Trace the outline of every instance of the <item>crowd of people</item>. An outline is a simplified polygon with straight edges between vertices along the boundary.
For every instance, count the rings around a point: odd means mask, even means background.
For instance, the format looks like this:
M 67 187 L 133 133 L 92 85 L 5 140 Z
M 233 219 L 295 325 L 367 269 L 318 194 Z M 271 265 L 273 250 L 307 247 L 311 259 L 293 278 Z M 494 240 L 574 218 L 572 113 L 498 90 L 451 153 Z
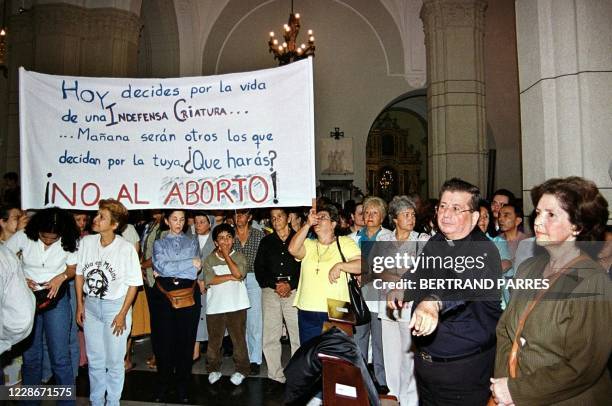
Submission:
M 2 295 L 0 351 L 4 352 L 21 340 L 18 353 L 23 357 L 22 383 L 35 386 L 53 379 L 56 384 L 74 384 L 80 366 L 87 364 L 92 405 L 119 404 L 126 371 L 131 370 L 132 337 L 150 335 L 153 355 L 146 362 L 157 370 L 156 401 L 166 401 L 173 390 L 184 403 L 189 401 L 191 365 L 205 352 L 209 385 L 219 382 L 226 334 L 230 336 L 235 371 L 229 380 L 238 387 L 247 376 L 258 374 L 265 358 L 269 380 L 284 384 L 281 337 L 288 337 L 291 354 L 320 334 L 328 317 L 328 298 L 350 303 L 349 280 L 356 275 L 370 312 L 369 322 L 356 326 L 353 338 L 365 361 L 372 365 L 372 376 L 379 392 L 394 395 L 402 405 L 554 405 L 606 404 L 611 397 L 610 360 L 612 337 L 605 332 L 612 319 L 610 276 L 612 249 L 608 204 L 593 182 L 577 177 L 549 180 L 531 190 L 534 212 L 525 218 L 521 200 L 502 188 L 485 201 L 478 188 L 456 177 L 443 184 L 437 199 L 425 200 L 416 195 L 394 197 L 389 203 L 375 195 L 338 205 L 323 197 L 310 208 L 269 208 L 210 211 L 171 209 L 130 212 L 116 199 L 101 200 L 96 213 L 50 208 L 23 212 L 12 194 L 0 208 L 0 288 Z M 441 279 L 489 277 L 507 281 L 547 279 L 548 283 L 537 289 L 514 289 L 511 282 L 479 298 L 440 288 L 415 290 L 388 288 L 413 279 L 418 264 L 412 262 L 408 268 L 390 267 L 380 274 L 368 267 L 378 245 L 414 258 L 442 257 L 453 259 L 479 255 L 484 258 L 479 271 L 460 271 L 439 264 L 425 271 Z M 390 283 L 381 290 L 379 280 Z

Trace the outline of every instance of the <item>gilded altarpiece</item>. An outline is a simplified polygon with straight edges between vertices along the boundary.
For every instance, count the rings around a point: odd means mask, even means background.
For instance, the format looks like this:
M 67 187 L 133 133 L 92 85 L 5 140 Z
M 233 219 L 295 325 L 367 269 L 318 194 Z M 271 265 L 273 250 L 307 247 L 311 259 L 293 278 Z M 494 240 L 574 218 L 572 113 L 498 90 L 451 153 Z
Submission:
M 396 118 L 391 117 L 388 113 L 384 113 L 374 124 L 368 138 L 366 155 L 367 185 L 368 193 L 381 197 L 390 202 L 393 196 L 413 193 L 417 193 L 423 197 L 427 197 L 427 137 L 410 128 L 400 128 Z

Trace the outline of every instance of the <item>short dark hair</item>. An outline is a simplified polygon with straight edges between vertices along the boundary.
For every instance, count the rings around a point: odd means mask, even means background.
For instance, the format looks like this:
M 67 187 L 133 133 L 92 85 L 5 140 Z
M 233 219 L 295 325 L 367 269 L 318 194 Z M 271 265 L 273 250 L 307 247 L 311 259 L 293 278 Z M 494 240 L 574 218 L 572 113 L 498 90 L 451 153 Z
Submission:
M 516 216 L 522 218 L 524 217 L 524 214 L 522 209 L 521 206 L 516 203 L 516 201 L 512 202 L 511 202 L 503 206 L 503 208 L 510 207 L 513 209 Z
M 205 217 L 210 224 L 210 221 L 209 216 L 205 211 L 199 210 L 195 210 L 191 212 L 191 218 L 192 216 L 195 220 L 196 217 Z
M 185 216 L 185 222 L 183 227 L 182 232 L 186 231 L 188 227 L 186 210 L 181 208 L 176 208 L 172 209 L 164 209 L 163 211 L 163 215 L 164 219 L 168 221 L 173 212 L 179 211 L 182 212 Z M 169 229 L 169 225 L 164 225 L 163 230 Z
M 234 228 L 230 225 L 226 223 L 222 223 L 216 226 L 215 226 L 212 232 L 213 241 L 217 241 L 218 237 L 221 233 L 225 232 L 229 233 L 232 237 L 233 239 L 235 236 L 235 232 Z
M 475 211 L 479 210 L 479 203 L 481 199 L 480 189 L 476 186 L 456 177 L 449 180 L 445 181 L 441 188 L 439 195 L 439 199 L 440 201 L 444 192 L 465 192 L 470 194 L 471 198 L 469 204 L 471 210 Z
M 272 210 L 278 210 L 282 211 L 285 215 L 286 216 L 290 215 L 289 214 L 289 210 L 287 208 L 283 207 L 271 207 L 268 212 L 271 217 L 271 214 Z
M 507 189 L 501 188 L 502 189 L 497 189 L 491 196 L 491 203 L 496 195 L 504 196 L 508 197 L 509 203 L 513 203 L 514 202 L 516 198 L 515 196 L 512 192 Z
M 565 178 L 556 178 L 550 179 L 538 186 L 537 185 L 539 195 L 538 200 L 545 194 L 554 195 L 558 200 L 563 210 L 568 213 L 570 223 L 576 227 L 578 241 L 598 241 L 604 238 L 607 220 L 609 214 L 607 201 L 600 192 L 595 183 L 580 177 L 573 176 Z
M 337 207 L 332 204 L 320 204 L 322 205 L 317 205 L 316 212 L 318 213 L 323 211 L 327 212 L 330 216 L 331 221 L 336 222 L 340 221 L 339 220 L 339 213 Z
M 541 196 L 541 191 L 540 189 L 541 185 L 535 185 L 530 191 L 530 198 L 532 202 L 533 207 L 536 207 L 539 200 Z
M 9 217 L 11 211 L 16 209 L 21 211 L 22 210 L 18 207 L 14 205 L 0 205 L 0 219 L 7 221 Z
M 491 207 L 491 205 L 489 201 L 485 199 L 482 199 L 479 201 L 478 210 L 480 210 L 480 208 L 484 208 L 487 210 L 489 217 L 489 221 L 492 222 L 493 218 L 493 213 Z
M 44 232 L 56 234 L 61 237 L 61 244 L 63 249 L 68 252 L 75 252 L 77 248 L 77 242 L 80 236 L 80 232 L 75 222 L 74 217 L 69 211 L 56 207 L 49 207 L 36 212 L 25 227 L 25 234 L 31 241 L 39 241 L 39 233 Z

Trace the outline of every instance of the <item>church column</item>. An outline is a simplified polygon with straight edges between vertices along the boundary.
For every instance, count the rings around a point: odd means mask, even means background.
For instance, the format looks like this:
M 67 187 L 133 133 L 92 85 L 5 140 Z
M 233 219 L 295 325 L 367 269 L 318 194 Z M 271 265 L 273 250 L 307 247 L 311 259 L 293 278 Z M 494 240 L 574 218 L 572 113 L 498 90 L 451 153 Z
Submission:
M 8 68 L 7 92 L 1 96 L 7 101 L 6 115 L 0 117 L 4 130 L 0 153 L 0 171 L 3 175 L 7 171 L 19 172 L 19 130 L 18 107 L 18 79 L 17 74 L 19 65 L 30 69 L 33 65 L 33 47 L 35 34 L 32 28 L 32 14 L 26 12 L 21 14 L 16 14 L 9 17 L 8 32 L 7 38 L 8 42 L 8 54 L 7 58 Z
M 551 177 L 582 176 L 596 182 L 608 200 L 612 202 L 612 134 L 612 115 L 610 111 L 612 98 L 612 2 L 604 0 L 518 0 L 515 1 L 521 113 L 523 180 L 523 195 L 527 208 L 531 206 L 529 191 L 532 187 Z
M 459 177 L 480 187 L 482 192 L 486 193 L 487 157 L 487 148 L 485 134 L 485 115 L 484 50 L 484 13 L 487 6 L 487 0 L 424 0 L 421 15 L 424 25 L 427 60 L 428 91 L 429 185 L 430 194 L 436 195 L 444 181 L 452 177 Z

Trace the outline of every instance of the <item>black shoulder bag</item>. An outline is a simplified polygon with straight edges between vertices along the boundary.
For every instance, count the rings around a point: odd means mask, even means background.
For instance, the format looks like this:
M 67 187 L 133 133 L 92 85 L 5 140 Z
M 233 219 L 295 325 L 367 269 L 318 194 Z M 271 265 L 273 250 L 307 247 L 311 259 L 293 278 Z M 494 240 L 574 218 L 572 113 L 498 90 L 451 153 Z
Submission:
M 369 309 L 363 297 L 360 287 L 356 278 L 353 274 L 350 274 L 350 278 L 346 275 L 351 308 L 354 312 L 356 319 L 356 326 L 367 324 L 371 321 L 371 317 Z M 339 241 L 339 238 L 336 239 L 337 246 L 343 262 L 347 262 L 342 252 Z

